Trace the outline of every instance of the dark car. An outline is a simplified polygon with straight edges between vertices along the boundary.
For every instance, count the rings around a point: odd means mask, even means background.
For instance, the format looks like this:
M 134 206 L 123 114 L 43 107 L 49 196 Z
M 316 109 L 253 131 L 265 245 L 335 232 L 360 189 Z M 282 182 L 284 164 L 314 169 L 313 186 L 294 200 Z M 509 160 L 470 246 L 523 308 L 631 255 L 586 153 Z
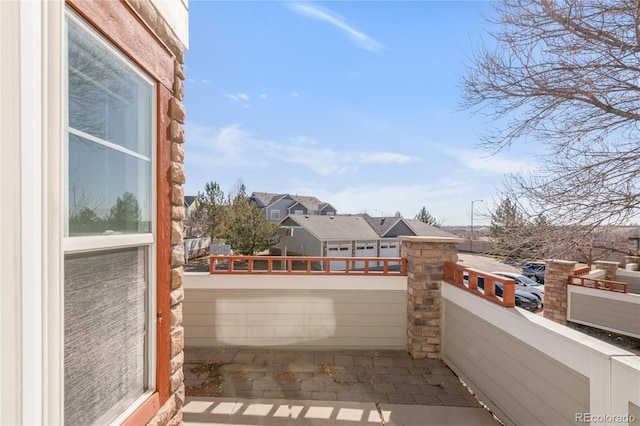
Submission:
M 528 310 L 532 312 L 539 312 L 542 308 L 542 304 L 540 300 L 534 295 L 528 292 L 515 289 L 515 303 L 517 307 Z M 503 297 L 503 283 L 495 281 L 495 295 L 499 297 Z M 478 277 L 478 288 L 484 290 L 484 277 Z
M 522 275 L 529 277 L 540 283 L 544 283 L 546 264 L 545 262 L 535 261 L 527 261 L 522 266 Z
M 501 276 L 515 280 L 516 289 L 524 291 L 532 294 L 538 298 L 544 304 L 544 285 L 532 279 L 521 274 L 510 272 L 492 272 L 492 274 Z

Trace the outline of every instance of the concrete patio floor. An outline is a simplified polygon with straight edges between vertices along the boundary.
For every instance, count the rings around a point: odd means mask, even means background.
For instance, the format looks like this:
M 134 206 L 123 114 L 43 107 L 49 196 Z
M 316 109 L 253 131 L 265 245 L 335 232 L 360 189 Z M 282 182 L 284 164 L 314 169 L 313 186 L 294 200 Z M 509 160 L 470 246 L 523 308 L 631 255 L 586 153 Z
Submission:
M 185 425 L 211 424 L 312 425 L 423 425 L 470 424 L 495 425 L 499 424 L 441 360 L 414 360 L 404 351 L 313 351 L 234 348 L 185 348 L 184 374 L 187 396 L 183 413 Z

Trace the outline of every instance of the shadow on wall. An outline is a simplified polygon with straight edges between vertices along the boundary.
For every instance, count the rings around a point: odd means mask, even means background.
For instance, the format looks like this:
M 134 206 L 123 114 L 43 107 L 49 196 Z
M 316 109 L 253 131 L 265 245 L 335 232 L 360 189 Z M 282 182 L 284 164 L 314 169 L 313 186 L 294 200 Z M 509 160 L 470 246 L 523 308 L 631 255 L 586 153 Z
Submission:
M 283 296 L 275 297 L 221 298 L 216 300 L 214 309 L 216 313 L 215 338 L 227 345 L 236 346 L 268 346 L 277 341 L 278 345 L 290 345 L 325 339 L 335 335 L 336 331 L 336 315 L 332 299 L 320 297 Z M 240 328 L 243 333 L 237 333 Z

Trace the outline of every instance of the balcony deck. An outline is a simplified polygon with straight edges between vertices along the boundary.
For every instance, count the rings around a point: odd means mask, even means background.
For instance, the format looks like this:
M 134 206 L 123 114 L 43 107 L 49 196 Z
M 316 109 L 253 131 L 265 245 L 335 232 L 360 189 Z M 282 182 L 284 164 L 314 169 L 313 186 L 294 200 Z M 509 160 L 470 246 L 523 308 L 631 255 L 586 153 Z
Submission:
M 187 394 L 183 417 L 185 425 L 211 424 L 320 425 L 375 425 L 462 424 L 495 425 L 499 424 L 441 360 L 412 359 L 405 351 L 306 351 L 227 348 L 186 348 L 184 369 Z

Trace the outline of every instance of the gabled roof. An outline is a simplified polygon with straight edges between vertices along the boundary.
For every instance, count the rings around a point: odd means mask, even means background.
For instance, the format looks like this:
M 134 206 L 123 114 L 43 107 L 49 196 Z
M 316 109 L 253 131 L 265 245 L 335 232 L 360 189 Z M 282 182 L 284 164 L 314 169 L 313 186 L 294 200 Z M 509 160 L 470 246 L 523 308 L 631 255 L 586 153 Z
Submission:
M 282 199 L 287 198 L 304 206 L 307 210 L 316 211 L 320 211 L 331 204 L 323 202 L 314 196 L 309 196 L 286 194 L 280 194 L 261 192 L 253 192 L 251 197 L 256 201 L 259 207 L 266 207 Z
M 443 230 L 437 227 L 429 225 L 417 219 L 410 219 L 402 218 L 403 222 L 415 233 L 415 236 L 447 237 L 457 238 L 457 236 L 453 234 Z
M 289 215 L 282 223 L 282 225 L 289 226 L 302 226 L 317 238 L 323 241 L 365 240 L 375 240 L 380 239 L 378 235 L 362 217 L 345 215 L 328 216 L 324 215 Z
M 436 227 L 428 225 L 417 219 L 410 219 L 399 217 L 372 217 L 366 214 L 361 215 L 380 237 L 413 236 L 451 237 L 456 237 L 455 235 Z
M 316 211 L 320 211 L 320 205 L 324 203 L 315 197 L 309 196 L 304 196 L 294 195 L 288 194 L 293 200 L 301 204 L 308 210 Z
M 324 203 L 320 203 L 319 207 L 319 211 L 322 211 L 328 208 L 331 208 L 331 212 L 332 211 L 335 213 L 336 210 L 334 206 L 333 207 L 330 203 L 326 203 L 322 202 Z
M 189 196 L 185 195 L 184 198 L 184 205 L 185 207 L 189 207 L 194 203 L 197 198 L 197 196 Z
M 403 218 L 397 217 L 372 217 L 367 214 L 360 215 L 372 228 L 381 238 L 395 225 Z
M 262 192 L 253 192 L 251 196 L 257 202 L 259 207 L 265 207 L 271 204 L 275 201 L 281 198 L 287 194 L 278 194 Z

